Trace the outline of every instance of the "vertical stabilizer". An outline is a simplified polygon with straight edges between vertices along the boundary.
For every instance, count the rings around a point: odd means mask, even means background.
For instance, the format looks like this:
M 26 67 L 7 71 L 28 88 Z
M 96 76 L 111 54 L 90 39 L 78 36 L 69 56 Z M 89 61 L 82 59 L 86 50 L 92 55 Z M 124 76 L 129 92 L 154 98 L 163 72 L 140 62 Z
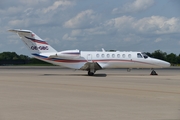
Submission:
M 28 30 L 12 29 L 14 30 L 8 30 L 11 32 L 17 33 L 18 35 L 21 39 L 23 41 L 33 54 L 36 53 L 44 53 L 57 52 L 56 50 L 49 45 L 46 41 L 42 39 L 34 33 L 32 31 Z

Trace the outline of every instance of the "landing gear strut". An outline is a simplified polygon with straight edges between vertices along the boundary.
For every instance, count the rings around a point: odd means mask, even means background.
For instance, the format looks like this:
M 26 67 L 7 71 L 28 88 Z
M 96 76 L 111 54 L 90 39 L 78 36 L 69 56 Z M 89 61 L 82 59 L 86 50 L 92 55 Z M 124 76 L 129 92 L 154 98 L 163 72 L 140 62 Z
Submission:
M 149 75 L 158 75 L 155 70 L 152 70 L 151 74 Z
M 88 71 L 88 75 L 91 76 L 95 75 L 94 74 L 93 72 Z
M 90 64 L 89 67 L 88 74 L 89 76 L 93 76 L 96 71 L 95 69 L 94 62 Z

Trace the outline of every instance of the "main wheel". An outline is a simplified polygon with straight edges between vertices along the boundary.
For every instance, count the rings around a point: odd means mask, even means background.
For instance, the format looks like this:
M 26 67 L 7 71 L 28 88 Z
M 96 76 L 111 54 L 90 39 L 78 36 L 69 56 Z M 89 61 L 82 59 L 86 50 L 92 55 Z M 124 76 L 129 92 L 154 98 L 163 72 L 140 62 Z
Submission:
M 94 74 L 93 72 L 88 71 L 88 75 L 91 76 L 95 75 Z

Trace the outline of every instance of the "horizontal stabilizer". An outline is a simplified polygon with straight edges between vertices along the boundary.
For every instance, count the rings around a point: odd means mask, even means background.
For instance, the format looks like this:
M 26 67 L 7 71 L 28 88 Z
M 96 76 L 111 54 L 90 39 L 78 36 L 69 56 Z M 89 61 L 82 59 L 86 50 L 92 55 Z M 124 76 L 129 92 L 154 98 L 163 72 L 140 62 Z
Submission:
M 17 33 L 19 32 L 30 33 L 32 33 L 32 31 L 26 30 L 17 29 L 14 29 L 10 30 L 7 31 Z

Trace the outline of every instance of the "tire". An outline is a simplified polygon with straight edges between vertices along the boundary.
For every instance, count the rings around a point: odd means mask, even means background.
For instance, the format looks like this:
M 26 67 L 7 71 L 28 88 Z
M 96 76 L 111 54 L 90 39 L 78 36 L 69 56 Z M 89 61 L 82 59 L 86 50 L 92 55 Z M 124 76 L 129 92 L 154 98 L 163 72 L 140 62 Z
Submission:
M 94 74 L 93 72 L 88 71 L 88 75 L 91 76 L 95 75 Z

